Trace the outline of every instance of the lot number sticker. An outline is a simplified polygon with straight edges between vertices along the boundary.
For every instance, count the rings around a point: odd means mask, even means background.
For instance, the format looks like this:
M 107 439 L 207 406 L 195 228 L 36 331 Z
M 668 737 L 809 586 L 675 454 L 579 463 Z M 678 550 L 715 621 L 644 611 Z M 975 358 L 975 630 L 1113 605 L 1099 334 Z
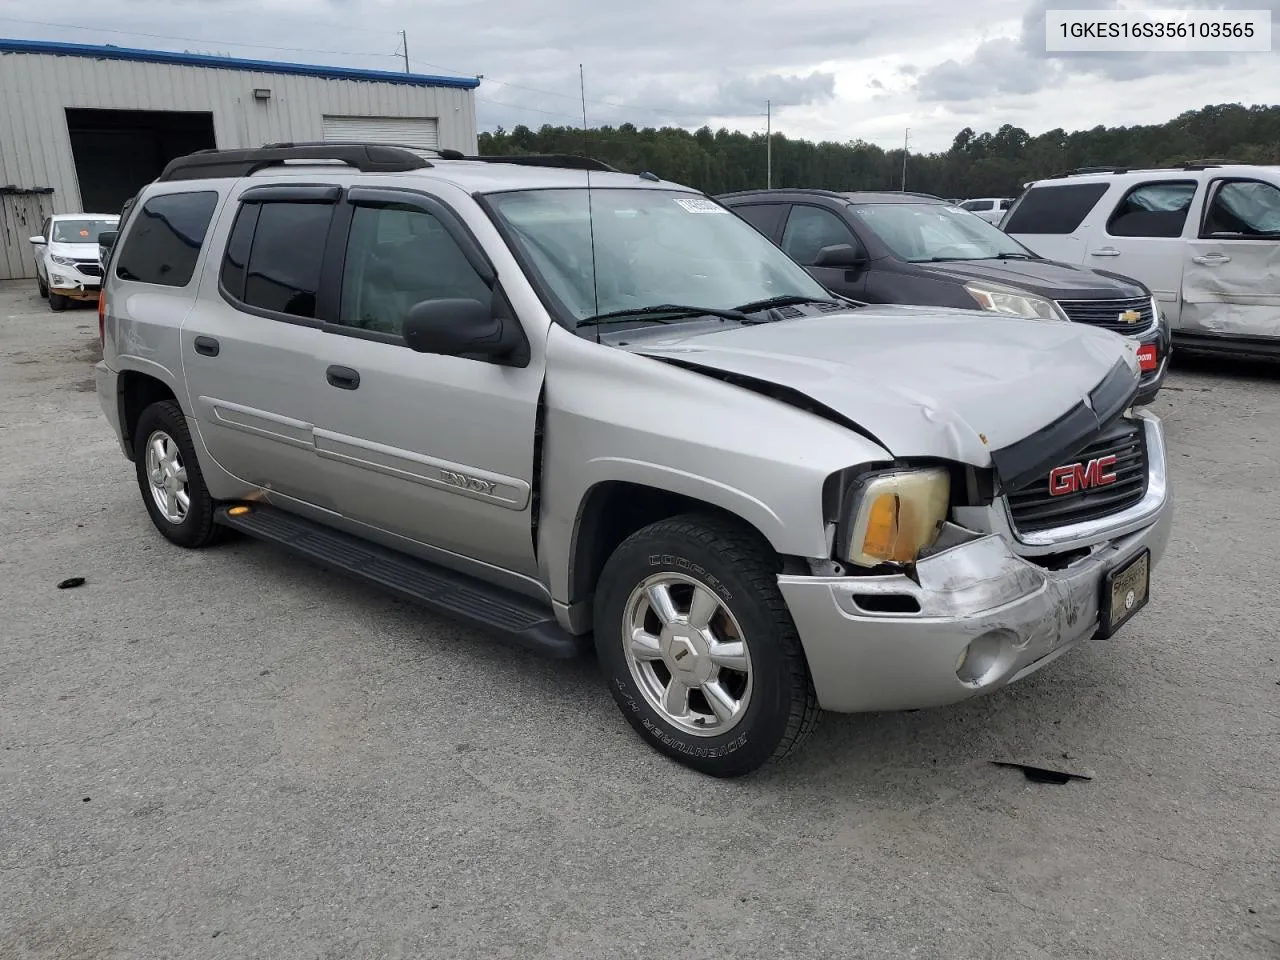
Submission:
M 689 212 L 694 213 L 728 213 L 728 210 L 716 204 L 712 201 L 704 198 L 676 198 L 675 202 Z

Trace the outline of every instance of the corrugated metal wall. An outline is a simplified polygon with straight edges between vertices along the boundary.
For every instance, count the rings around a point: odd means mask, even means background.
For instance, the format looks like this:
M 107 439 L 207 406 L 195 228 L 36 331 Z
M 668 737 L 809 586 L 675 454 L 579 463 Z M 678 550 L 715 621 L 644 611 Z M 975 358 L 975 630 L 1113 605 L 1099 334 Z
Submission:
M 0 53 L 0 184 L 26 189 L 52 186 L 55 212 L 78 212 L 80 199 L 65 113 L 66 108 L 211 111 L 218 147 L 257 146 L 269 141 L 323 140 L 323 116 L 438 118 L 439 145 L 474 154 L 478 149 L 474 99 L 472 90 L 324 78 L 194 66 L 23 53 Z M 254 101 L 253 88 L 270 88 L 271 100 Z

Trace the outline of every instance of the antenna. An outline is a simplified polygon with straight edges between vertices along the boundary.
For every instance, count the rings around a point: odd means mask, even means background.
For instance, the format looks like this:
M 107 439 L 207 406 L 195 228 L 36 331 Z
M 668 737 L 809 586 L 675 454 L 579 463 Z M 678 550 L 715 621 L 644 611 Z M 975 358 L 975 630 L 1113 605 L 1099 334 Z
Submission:
M 598 285 L 597 264 L 594 237 L 594 228 L 591 181 L 591 172 L 589 167 L 586 172 L 588 216 L 589 237 L 593 302 L 593 315 L 600 314 Z M 588 132 L 584 73 L 583 66 L 580 62 L 579 67 L 582 106 L 584 145 L 584 155 L 589 155 L 589 148 L 587 142 Z M 595 325 L 596 343 L 600 344 L 600 324 L 598 321 Z

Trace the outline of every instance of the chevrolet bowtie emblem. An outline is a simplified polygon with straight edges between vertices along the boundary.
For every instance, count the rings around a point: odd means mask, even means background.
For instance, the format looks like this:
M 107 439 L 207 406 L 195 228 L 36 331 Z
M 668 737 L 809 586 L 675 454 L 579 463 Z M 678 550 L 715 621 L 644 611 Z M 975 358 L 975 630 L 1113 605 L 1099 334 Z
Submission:
M 1137 323 L 1141 318 L 1140 312 L 1133 310 L 1127 310 L 1118 314 L 1118 321 L 1122 323 L 1129 324 Z

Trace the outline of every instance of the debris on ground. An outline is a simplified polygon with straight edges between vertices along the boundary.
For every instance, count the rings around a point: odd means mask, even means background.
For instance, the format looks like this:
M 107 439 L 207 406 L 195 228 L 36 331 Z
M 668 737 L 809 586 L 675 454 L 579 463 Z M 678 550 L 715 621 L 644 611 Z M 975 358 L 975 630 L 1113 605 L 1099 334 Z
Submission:
M 57 584 L 58 589 L 68 589 L 78 587 L 86 583 L 86 579 L 83 577 L 72 577 L 63 580 Z
M 1091 774 L 1080 773 L 1017 762 L 1007 761 L 989 761 L 994 765 L 1022 770 L 1027 780 L 1038 783 L 1057 784 L 1065 784 L 1073 780 L 1083 780 L 1088 781 L 1093 779 Z

